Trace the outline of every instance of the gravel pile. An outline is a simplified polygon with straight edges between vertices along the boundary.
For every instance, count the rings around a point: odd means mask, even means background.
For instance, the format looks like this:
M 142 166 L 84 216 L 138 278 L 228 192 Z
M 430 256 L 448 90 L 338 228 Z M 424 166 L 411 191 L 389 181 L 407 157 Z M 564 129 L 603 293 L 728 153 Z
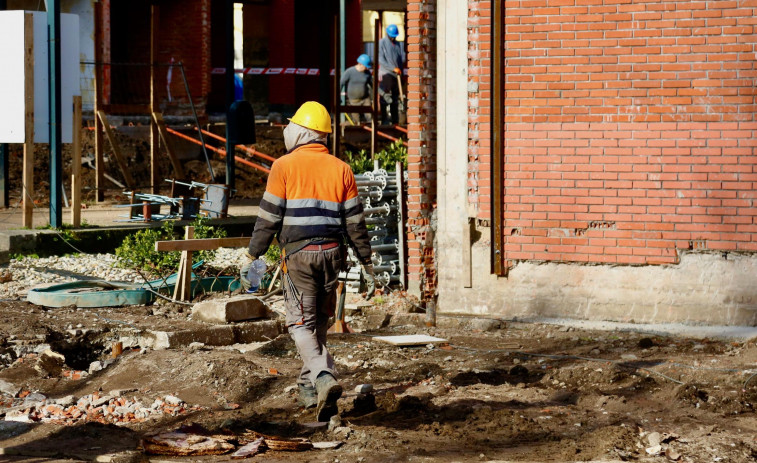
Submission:
M 112 254 L 80 254 L 65 256 L 53 256 L 44 258 L 26 257 L 19 259 L 12 259 L 10 263 L 0 267 L 0 298 L 17 300 L 23 298 L 29 289 L 38 285 L 68 282 L 80 280 L 103 279 L 110 281 L 131 282 L 143 282 L 137 271 L 115 267 L 116 257 Z
M 43 258 L 33 257 L 26 257 L 19 259 L 12 259 L 10 263 L 0 266 L 0 299 L 23 300 L 28 290 L 38 285 L 44 285 L 82 280 L 101 279 L 114 282 L 143 283 L 143 279 L 135 270 L 116 267 L 117 257 L 113 254 L 79 254 L 64 256 L 55 256 Z M 245 249 L 241 248 L 221 248 L 215 253 L 215 257 L 206 264 L 220 271 L 225 268 L 232 272 L 237 271 L 246 262 Z

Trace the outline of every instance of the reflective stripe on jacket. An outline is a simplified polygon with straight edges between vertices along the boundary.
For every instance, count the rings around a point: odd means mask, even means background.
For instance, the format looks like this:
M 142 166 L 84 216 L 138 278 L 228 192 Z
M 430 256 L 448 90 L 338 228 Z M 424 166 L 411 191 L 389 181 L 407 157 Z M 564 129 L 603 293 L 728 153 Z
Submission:
M 330 154 L 327 148 L 319 143 L 302 145 L 273 163 L 249 247 L 249 254 L 259 256 L 266 252 L 274 236 L 278 235 L 280 245 L 312 238 L 333 238 L 339 240 L 346 235 L 362 263 L 370 263 L 370 242 L 365 223 L 362 204 L 359 199 L 354 176 L 348 165 Z

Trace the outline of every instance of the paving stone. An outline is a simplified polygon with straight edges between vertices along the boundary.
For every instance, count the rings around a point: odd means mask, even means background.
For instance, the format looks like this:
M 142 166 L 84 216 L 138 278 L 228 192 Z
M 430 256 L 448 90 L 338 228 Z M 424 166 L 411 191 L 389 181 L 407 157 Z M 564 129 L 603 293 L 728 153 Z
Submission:
M 217 323 L 222 324 L 268 317 L 268 310 L 263 302 L 254 297 L 242 295 L 223 299 L 219 299 L 204 301 L 194 305 L 192 309 L 192 315 L 195 320 L 199 320 L 211 323 Z

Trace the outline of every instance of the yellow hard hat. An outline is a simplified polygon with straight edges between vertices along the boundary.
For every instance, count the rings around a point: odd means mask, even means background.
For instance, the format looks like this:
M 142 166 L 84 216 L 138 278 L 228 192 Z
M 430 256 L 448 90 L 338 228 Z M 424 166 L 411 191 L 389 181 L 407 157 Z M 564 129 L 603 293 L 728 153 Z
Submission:
M 292 122 L 306 128 L 317 131 L 327 133 L 331 133 L 332 131 L 330 114 L 324 106 L 317 102 L 313 101 L 308 101 L 301 105 L 293 117 L 289 119 Z

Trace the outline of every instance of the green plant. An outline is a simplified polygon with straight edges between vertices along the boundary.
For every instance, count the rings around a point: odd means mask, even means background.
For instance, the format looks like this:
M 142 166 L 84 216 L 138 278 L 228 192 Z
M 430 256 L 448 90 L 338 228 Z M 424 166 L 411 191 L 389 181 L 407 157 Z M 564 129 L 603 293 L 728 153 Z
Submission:
M 270 265 L 275 265 L 280 261 L 281 257 L 281 252 L 280 247 L 274 244 L 271 244 L 266 252 L 262 257 L 264 261 Z
M 155 252 L 155 242 L 174 240 L 180 237 L 174 231 L 173 222 L 166 221 L 160 228 L 151 228 L 142 230 L 125 238 L 122 243 L 115 251 L 118 261 L 118 265 L 125 268 L 137 268 L 145 271 L 154 276 L 164 276 L 173 273 L 177 270 L 181 255 L 179 251 L 165 252 Z M 225 230 L 216 228 L 207 224 L 207 219 L 199 218 L 191 225 L 195 227 L 194 238 L 198 239 L 209 238 L 221 238 L 226 236 Z M 202 251 L 193 253 L 193 263 L 203 260 L 213 259 L 214 251 Z
M 388 171 L 392 171 L 396 170 L 396 162 L 402 162 L 404 169 L 407 169 L 407 148 L 403 141 L 400 139 L 390 144 L 385 150 L 375 153 L 374 159 L 378 162 L 378 167 Z M 355 174 L 359 174 L 374 170 L 374 164 L 366 150 L 361 150 L 356 153 L 349 151 L 344 152 L 345 158 Z

